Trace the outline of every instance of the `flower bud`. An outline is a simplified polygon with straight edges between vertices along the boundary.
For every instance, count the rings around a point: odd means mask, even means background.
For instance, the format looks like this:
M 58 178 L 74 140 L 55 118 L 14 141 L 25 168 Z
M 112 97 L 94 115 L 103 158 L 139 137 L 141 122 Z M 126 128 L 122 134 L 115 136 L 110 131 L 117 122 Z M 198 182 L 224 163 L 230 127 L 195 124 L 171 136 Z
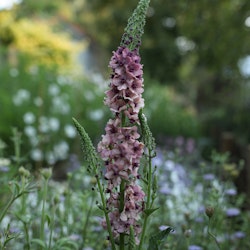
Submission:
M 19 171 L 20 175 L 24 176 L 25 177 L 29 177 L 30 176 L 30 172 L 22 166 L 21 166 L 18 171 Z
M 210 206 L 208 208 L 207 206 L 205 212 L 208 217 L 211 218 L 213 216 L 214 212 L 214 208 Z
M 184 233 L 184 236 L 188 238 L 191 237 L 192 233 L 192 230 L 191 229 L 187 229 Z
M 41 170 L 41 172 L 42 176 L 46 179 L 49 179 L 52 175 L 52 168 L 45 168 Z

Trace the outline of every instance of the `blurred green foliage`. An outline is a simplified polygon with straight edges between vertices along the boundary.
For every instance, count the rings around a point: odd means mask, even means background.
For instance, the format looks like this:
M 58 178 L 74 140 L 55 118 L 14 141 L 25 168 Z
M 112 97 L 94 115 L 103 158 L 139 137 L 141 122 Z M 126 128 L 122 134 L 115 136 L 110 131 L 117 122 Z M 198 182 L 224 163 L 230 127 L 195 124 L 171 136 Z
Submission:
M 0 100 L 1 120 L 3 121 L 0 128 L 0 136 L 6 143 L 10 147 L 6 150 L 13 154 L 13 149 L 11 139 L 12 128 L 16 127 L 22 134 L 23 153 L 30 156 L 35 162 L 46 162 L 52 164 L 58 161 L 67 159 L 70 153 L 74 152 L 73 142 L 76 136 L 76 132 L 73 126 L 72 117 L 77 117 L 87 128 L 93 140 L 100 136 L 104 123 L 103 119 L 104 117 L 102 101 L 103 97 L 103 93 L 97 85 L 82 78 L 59 73 L 42 65 L 35 65 L 31 66 L 31 61 L 25 56 L 18 56 L 18 64 L 14 67 L 8 64 L 0 68 L 1 87 Z
M 217 123 L 222 130 L 229 130 L 238 134 L 246 142 L 250 140 L 249 129 L 249 99 L 245 96 L 250 96 L 245 77 L 240 74 L 239 61 L 250 53 L 249 38 L 249 27 L 246 22 L 249 16 L 250 2 L 246 0 L 230 1 L 225 0 L 217 1 L 204 0 L 196 1 L 183 0 L 179 1 L 163 0 L 152 0 L 148 12 L 147 22 L 141 50 L 144 67 L 144 71 L 152 78 L 163 84 L 171 85 L 193 103 L 204 126 L 203 132 L 210 136 L 213 124 Z M 126 25 L 126 21 L 135 5 L 135 1 L 123 1 L 96 0 L 84 2 L 75 1 L 77 7 L 72 8 L 75 14 L 74 20 L 83 25 L 94 41 L 98 42 L 104 49 L 110 52 L 119 45 L 121 36 Z
M 227 130 L 237 134 L 244 143 L 250 141 L 249 92 L 248 79 L 243 78 L 239 70 L 238 61 L 250 52 L 247 38 L 250 30 L 244 23 L 249 14 L 249 1 L 244 0 L 234 1 L 188 1 L 184 0 L 176 2 L 165 0 L 152 0 L 148 12 L 147 23 L 140 52 L 144 66 L 146 113 L 153 132 L 156 137 L 164 135 L 175 136 L 196 137 L 204 133 L 209 136 L 213 130 L 223 131 Z M 77 54 L 82 47 L 72 42 L 72 38 L 61 31 L 68 24 L 79 24 L 93 47 L 102 48 L 105 52 L 96 60 L 106 62 L 103 74 L 108 75 L 107 64 L 112 51 L 118 46 L 129 16 L 136 5 L 136 1 L 113 1 L 103 0 L 83 1 L 75 0 L 71 1 L 61 0 L 56 2 L 46 1 L 38 2 L 23 0 L 21 4 L 9 11 L 0 11 L 0 76 L 1 80 L 0 105 L 3 123 L 0 129 L 0 137 L 9 142 L 12 126 L 16 126 L 25 134 L 26 125 L 24 119 L 30 111 L 36 118 L 35 124 L 40 146 L 44 145 L 49 150 L 59 141 L 58 137 L 65 137 L 64 125 L 71 124 L 71 117 L 75 116 L 86 129 L 95 143 L 99 140 L 110 113 L 103 104 L 105 84 L 83 77 L 76 77 L 75 73 L 82 71 L 72 54 L 73 50 Z M 54 118 L 60 121 L 59 132 L 50 130 L 43 134 L 39 129 L 41 119 L 44 123 L 56 122 Z M 29 151 L 29 137 L 25 135 L 24 143 Z M 63 105 L 68 106 L 69 113 L 62 114 Z M 17 105 L 18 97 L 28 98 Z M 34 100 L 42 100 L 42 105 L 38 107 Z M 54 103 L 64 104 L 58 108 Z M 65 21 L 60 25 L 61 17 Z M 51 140 L 51 145 L 45 142 Z M 74 138 L 68 140 L 73 143 Z M 49 92 L 55 91 L 54 95 Z
M 183 135 L 185 137 L 194 137 L 196 138 L 201 135 L 200 125 L 195 108 L 181 95 L 177 93 L 173 88 L 166 86 L 162 86 L 157 82 L 146 78 L 145 80 L 148 84 L 152 84 L 148 89 L 146 85 L 144 96 L 146 105 L 145 109 L 149 124 L 153 134 L 159 137 L 168 135 L 175 136 Z

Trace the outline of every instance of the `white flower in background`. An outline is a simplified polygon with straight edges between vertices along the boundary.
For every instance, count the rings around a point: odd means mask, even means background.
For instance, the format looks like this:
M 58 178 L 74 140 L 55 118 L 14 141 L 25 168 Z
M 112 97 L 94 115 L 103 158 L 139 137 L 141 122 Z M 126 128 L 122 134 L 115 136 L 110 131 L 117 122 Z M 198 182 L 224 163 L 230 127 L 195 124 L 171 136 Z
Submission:
M 24 133 L 29 137 L 35 137 L 36 135 L 36 129 L 32 126 L 26 126 L 24 129 Z
M 176 24 L 176 22 L 175 18 L 171 17 L 165 17 L 164 19 L 163 17 L 162 24 L 163 26 L 167 28 L 174 28 Z
M 60 88 L 55 84 L 51 84 L 48 89 L 48 91 L 51 96 L 55 96 L 59 94 L 60 92 Z
M 90 77 L 91 81 L 97 85 L 95 86 L 98 86 L 99 93 L 102 95 L 104 90 L 106 90 L 106 86 L 107 87 L 109 83 L 109 79 L 105 80 L 102 75 L 103 74 L 97 73 L 95 73 L 95 72 L 91 74 Z
M 11 68 L 9 72 L 10 76 L 13 77 L 17 77 L 19 73 L 18 69 L 14 68 Z
M 29 101 L 30 97 L 30 92 L 28 90 L 24 89 L 19 89 L 16 94 L 15 96 L 14 94 L 12 101 L 13 99 L 13 103 L 17 106 L 21 105 L 23 102 L 28 101 Z
M 54 146 L 53 150 L 56 158 L 59 159 L 65 159 L 67 156 L 69 149 L 69 145 L 66 143 L 68 142 L 62 141 L 60 142 Z
M 60 123 L 59 119 L 58 119 L 54 117 L 50 118 L 49 118 L 48 122 L 49 126 L 49 129 L 52 131 L 58 131 L 60 127 Z
M 36 136 L 32 136 L 28 138 L 30 139 L 29 140 L 31 144 L 31 146 L 36 147 L 34 146 L 38 146 L 39 142 L 39 138 Z
M 185 53 L 194 49 L 195 48 L 195 44 L 191 39 L 190 41 L 187 37 L 181 36 L 180 36 L 176 38 L 176 44 L 180 52 L 184 54 Z
M 33 149 L 31 152 L 31 158 L 35 161 L 41 161 L 43 158 L 43 154 L 41 150 L 39 149 Z
M 68 84 L 68 81 L 66 77 L 61 75 L 60 74 L 57 78 L 57 80 L 58 84 L 62 86 Z
M 84 96 L 87 101 L 91 101 L 95 99 L 95 98 L 94 94 L 90 91 L 85 91 L 84 94 Z
M 40 132 L 47 133 L 50 131 L 58 131 L 60 127 L 60 123 L 59 119 L 58 119 L 55 117 L 48 118 L 43 116 L 42 115 L 39 119 L 39 128 Z
M 66 103 L 65 103 L 61 106 L 60 113 L 63 114 L 68 114 L 70 111 L 70 106 Z
M 55 108 L 62 106 L 64 102 L 63 101 L 61 98 L 62 97 L 55 97 L 54 99 L 53 97 L 52 103 Z
M 53 98 L 52 102 L 53 108 L 54 108 L 56 112 L 63 114 L 68 114 L 70 110 L 70 107 L 68 103 L 67 102 L 67 96 L 63 95 L 65 96 L 59 97 L 57 97 Z
M 91 111 L 90 110 L 89 115 L 88 113 L 90 119 L 94 121 L 97 121 L 103 118 L 104 115 L 103 110 L 99 109 Z
M 43 105 L 43 101 L 41 97 L 38 97 L 34 98 L 34 104 L 38 107 L 42 106 Z
M 47 133 L 49 130 L 49 126 L 48 119 L 46 117 L 42 116 L 39 118 L 39 131 L 43 133 Z
M 9 159 L 5 158 L 0 158 L 0 166 L 9 166 L 11 162 Z
M 76 131 L 75 127 L 69 124 L 67 125 L 65 125 L 64 130 L 65 133 L 68 138 L 74 138 L 76 135 Z
M 48 163 L 52 165 L 56 163 L 56 158 L 53 152 L 47 152 L 46 155 L 46 159 Z
M 30 192 L 27 197 L 27 202 L 30 206 L 35 208 L 36 207 L 38 203 L 38 199 L 37 194 L 36 192 Z
M 35 116 L 32 112 L 28 112 L 24 114 L 23 119 L 26 124 L 31 124 L 35 122 Z

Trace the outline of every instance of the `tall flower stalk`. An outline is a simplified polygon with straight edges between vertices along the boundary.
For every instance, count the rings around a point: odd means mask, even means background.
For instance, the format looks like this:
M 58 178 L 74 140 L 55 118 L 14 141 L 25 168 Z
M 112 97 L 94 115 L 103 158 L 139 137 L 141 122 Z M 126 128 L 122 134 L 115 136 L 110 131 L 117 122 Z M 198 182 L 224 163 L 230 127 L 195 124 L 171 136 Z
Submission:
M 143 77 L 143 70 L 139 53 L 147 9 L 149 5 L 150 0 L 140 0 L 137 7 L 130 18 L 124 32 L 120 45 L 111 58 L 109 65 L 111 69 L 111 74 L 109 88 L 105 93 L 106 95 L 104 102 L 113 114 L 113 116 L 107 123 L 105 129 L 105 133 L 98 145 L 97 150 L 104 165 L 103 175 L 107 185 L 101 185 L 100 171 L 102 172 L 97 161 L 97 155 L 90 140 L 85 131 L 74 118 L 74 122 L 82 138 L 83 144 L 83 148 L 90 166 L 90 170 L 95 176 L 102 203 L 100 207 L 104 212 L 105 217 L 102 223 L 103 227 L 108 231 L 112 249 L 116 249 L 115 243 L 119 245 L 120 250 L 125 249 L 125 245 L 130 250 L 135 249 L 137 244 L 141 250 L 145 235 L 148 218 L 156 209 L 152 208 L 156 192 L 156 179 L 151 165 L 151 161 L 155 153 L 155 146 L 153 138 L 142 112 L 144 105 L 144 100 L 142 94 L 144 90 Z M 144 167 L 143 171 L 139 171 L 141 160 L 144 154 L 148 162 Z M 146 195 L 140 185 L 141 183 L 140 178 L 145 184 Z M 144 224 L 142 228 L 140 222 L 142 215 L 144 215 Z M 139 236 L 142 230 L 142 237 Z M 154 239 L 159 240 L 154 235 Z
M 131 227 L 137 242 L 135 243 L 139 243 L 138 235 L 142 231 L 138 222 L 144 209 L 144 200 L 145 194 L 137 181 L 140 177 L 139 172 L 140 161 L 143 154 L 144 145 L 140 140 L 140 134 L 138 133 L 139 117 L 139 112 L 144 106 L 144 99 L 142 98 L 143 88 L 143 72 L 139 52 L 145 19 L 146 12 L 149 2 L 141 0 L 138 5 L 129 21 L 124 33 L 121 43 L 117 50 L 114 52 L 109 65 L 112 70 L 110 86 L 106 93 L 105 103 L 110 109 L 115 116 L 108 121 L 105 130 L 106 134 L 102 138 L 101 142 L 98 145 L 98 151 L 105 164 L 105 178 L 107 181 L 106 193 L 108 194 L 107 204 L 109 211 L 109 217 L 113 234 L 115 238 L 119 238 L 119 243 L 120 249 L 124 249 L 124 240 L 126 235 L 130 235 Z M 106 227 L 106 221 L 102 224 Z

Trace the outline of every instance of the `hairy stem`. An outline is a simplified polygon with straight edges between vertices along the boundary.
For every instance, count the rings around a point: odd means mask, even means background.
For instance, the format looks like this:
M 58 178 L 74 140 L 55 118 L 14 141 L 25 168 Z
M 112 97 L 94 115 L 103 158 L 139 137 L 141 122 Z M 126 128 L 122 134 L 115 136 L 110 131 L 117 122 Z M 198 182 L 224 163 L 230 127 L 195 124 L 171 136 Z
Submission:
M 112 250 L 116 250 L 115 244 L 112 232 L 110 221 L 108 214 L 107 208 L 106 205 L 106 200 L 104 194 L 103 188 L 102 186 L 99 178 L 97 174 L 96 176 L 97 184 L 98 188 L 101 198 L 103 209 L 105 217 L 106 222 L 107 224 L 107 228 L 109 235 L 109 239 L 111 243 L 111 246 Z
M 89 208 L 87 213 L 86 215 L 86 219 L 82 233 L 83 242 L 82 245 L 81 250 L 84 247 L 85 243 L 85 239 L 87 238 L 87 234 L 88 230 L 89 222 L 90 217 L 94 203 L 95 199 L 95 195 L 93 192 L 92 194 L 90 208 Z
M 147 179 L 148 183 L 147 184 L 147 196 L 146 209 L 150 209 L 152 205 L 151 200 L 152 176 L 152 169 L 151 154 L 152 154 L 151 150 L 149 150 L 148 155 L 148 173 Z M 145 218 L 144 219 L 142 231 L 139 247 L 138 249 L 141 250 L 142 248 L 143 242 L 145 237 L 147 224 L 148 223 L 148 219 L 149 215 L 147 214 L 145 214 Z
M 120 198 L 119 211 L 121 214 L 124 209 L 124 203 L 125 187 L 125 182 L 126 181 L 122 180 L 120 186 Z M 125 237 L 124 233 L 121 233 L 120 236 L 119 248 L 120 250 L 124 250 L 125 244 Z
M 44 184 L 43 190 L 42 205 L 41 223 L 40 228 L 40 238 L 43 242 L 44 240 L 44 234 L 45 218 L 46 217 L 45 212 L 46 200 L 47 196 L 48 182 L 48 178 L 46 178 Z
M 18 197 L 13 195 L 12 196 L 11 198 L 3 210 L 0 216 L 0 222 L 1 222 L 8 210 L 12 204 L 19 196 Z

